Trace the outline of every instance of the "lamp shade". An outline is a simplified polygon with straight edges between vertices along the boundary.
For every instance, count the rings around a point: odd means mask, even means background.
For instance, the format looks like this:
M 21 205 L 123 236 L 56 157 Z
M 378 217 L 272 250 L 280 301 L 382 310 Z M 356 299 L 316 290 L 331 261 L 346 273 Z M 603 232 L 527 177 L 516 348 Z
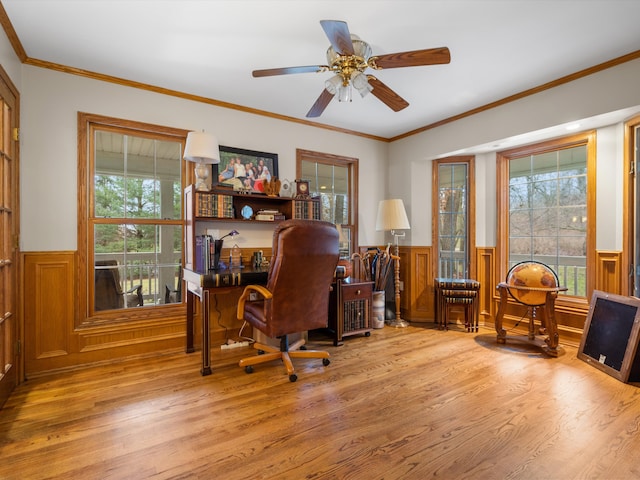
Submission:
M 189 132 L 187 136 L 184 154 L 183 158 L 188 161 L 205 164 L 217 164 L 220 162 L 219 147 L 217 139 L 214 135 L 204 132 Z
M 402 199 L 388 199 L 379 202 L 376 224 L 376 230 L 379 231 L 402 230 L 410 229 L 410 225 L 404 206 Z

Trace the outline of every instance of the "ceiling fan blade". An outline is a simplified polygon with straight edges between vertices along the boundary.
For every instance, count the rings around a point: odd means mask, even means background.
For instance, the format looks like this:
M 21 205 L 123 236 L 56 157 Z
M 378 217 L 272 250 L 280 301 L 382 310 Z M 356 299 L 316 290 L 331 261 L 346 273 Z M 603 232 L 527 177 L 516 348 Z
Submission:
M 397 112 L 409 106 L 409 103 L 392 90 L 382 82 L 372 75 L 367 75 L 368 82 L 373 89 L 372 89 L 371 93 L 384 103 L 395 112 Z
M 354 55 L 354 50 L 353 45 L 347 23 L 343 21 L 327 20 L 321 20 L 320 23 L 333 48 L 338 54 L 347 55 Z
M 386 54 L 373 57 L 369 62 L 373 68 L 392 68 L 418 66 L 450 63 L 450 53 L 447 47 L 437 48 L 404 52 L 390 54 Z
M 322 92 L 314 104 L 306 115 L 306 117 L 311 118 L 319 117 L 321 115 L 333 98 L 334 94 L 330 93 L 324 88 Z
M 329 67 L 318 65 L 312 65 L 310 66 L 287 67 L 281 68 L 276 68 L 259 70 L 255 70 L 251 73 L 253 77 L 262 77 L 280 75 L 303 73 L 310 73 L 327 71 Z

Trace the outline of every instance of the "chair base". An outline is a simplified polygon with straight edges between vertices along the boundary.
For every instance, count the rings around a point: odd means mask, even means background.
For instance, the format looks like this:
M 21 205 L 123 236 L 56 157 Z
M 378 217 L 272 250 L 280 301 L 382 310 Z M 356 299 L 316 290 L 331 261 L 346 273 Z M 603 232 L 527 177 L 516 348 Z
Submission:
M 291 358 L 318 358 L 323 359 L 323 365 L 328 366 L 330 354 L 326 351 L 314 350 L 307 350 L 303 348 L 305 343 L 305 339 L 300 339 L 289 346 L 286 335 L 280 339 L 281 341 L 280 349 L 272 346 L 262 344 L 257 342 L 253 344 L 254 349 L 258 350 L 265 353 L 240 360 L 239 366 L 244 367 L 248 374 L 253 371 L 252 366 L 280 359 L 284 365 L 291 382 L 295 382 L 297 378 Z

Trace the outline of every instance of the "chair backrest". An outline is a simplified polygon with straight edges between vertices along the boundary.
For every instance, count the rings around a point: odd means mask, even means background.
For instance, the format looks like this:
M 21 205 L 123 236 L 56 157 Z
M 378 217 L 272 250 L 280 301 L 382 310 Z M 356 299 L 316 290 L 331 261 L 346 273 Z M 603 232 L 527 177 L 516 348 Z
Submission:
M 334 225 L 328 222 L 313 220 L 287 220 L 280 223 L 274 231 L 272 251 L 272 258 L 266 287 L 274 294 L 267 315 L 267 335 L 271 338 L 318 328 L 327 327 L 328 309 L 330 291 L 339 257 L 339 235 Z
M 95 262 L 95 271 L 94 276 L 95 280 L 94 295 L 94 310 L 118 309 L 124 307 L 124 301 L 122 289 L 120 283 L 119 274 L 116 260 L 101 260 Z

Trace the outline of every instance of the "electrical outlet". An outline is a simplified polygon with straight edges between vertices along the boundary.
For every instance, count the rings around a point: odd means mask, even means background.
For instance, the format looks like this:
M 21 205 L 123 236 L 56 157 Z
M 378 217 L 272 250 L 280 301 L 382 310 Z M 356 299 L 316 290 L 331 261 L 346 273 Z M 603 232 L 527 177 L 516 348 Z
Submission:
M 400 291 L 404 291 L 404 283 L 405 282 L 401 281 L 399 283 L 399 289 Z
M 255 292 L 250 292 L 249 295 L 249 301 L 256 301 L 258 298 L 258 294 Z

